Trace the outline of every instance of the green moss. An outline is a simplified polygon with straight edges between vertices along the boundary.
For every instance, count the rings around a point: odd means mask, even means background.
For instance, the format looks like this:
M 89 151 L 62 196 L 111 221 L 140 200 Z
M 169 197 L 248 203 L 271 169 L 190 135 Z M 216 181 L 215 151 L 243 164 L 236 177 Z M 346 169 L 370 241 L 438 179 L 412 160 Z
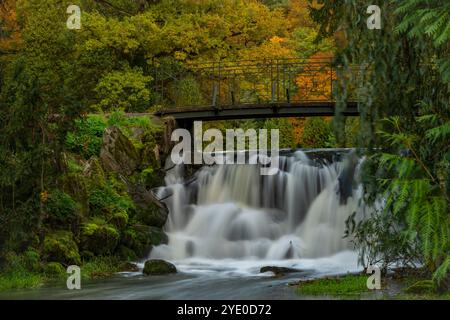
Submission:
M 151 245 L 155 246 L 168 243 L 168 237 L 164 232 L 162 229 L 155 227 L 150 227 L 148 231 L 148 235 L 149 239 Z
M 81 235 L 81 241 L 83 249 L 87 250 L 97 255 L 112 254 L 118 243 L 120 236 L 118 230 L 101 218 L 96 217 L 83 224 Z
M 117 253 L 122 260 L 127 261 L 135 261 L 139 258 L 135 251 L 130 248 L 129 248 L 124 245 L 120 245 L 117 250 Z
M 77 213 L 78 205 L 72 197 L 68 194 L 59 190 L 53 190 L 50 194 L 48 199 L 45 204 L 45 210 L 48 216 L 49 221 L 55 223 L 69 223 L 76 217 Z
M 367 275 L 348 275 L 343 277 L 317 279 L 308 281 L 300 282 L 297 289 L 298 294 L 305 295 L 316 295 L 325 296 L 329 295 L 334 296 L 357 296 L 363 293 L 368 291 L 367 284 Z
M 172 264 L 163 260 L 159 260 L 155 259 L 156 260 L 150 260 L 146 261 L 144 266 L 143 273 L 146 275 L 160 275 L 172 273 L 176 273 L 177 271 L 176 267 Z
M 102 142 L 103 131 L 107 126 L 106 121 L 102 115 L 89 115 L 86 119 L 76 120 L 75 125 L 75 129 L 71 132 L 68 133 L 66 140 L 66 149 L 80 155 L 86 159 L 91 158 L 89 157 L 99 155 Z
M 154 203 L 150 203 L 145 207 L 141 207 L 137 208 L 136 212 L 135 219 L 145 225 L 159 227 L 163 227 L 167 219 L 167 214 L 164 210 Z
M 22 270 L 14 271 L 0 274 L 0 291 L 3 291 L 12 289 L 33 288 L 42 285 L 44 281 L 44 277 L 40 274 L 27 272 Z
M 60 262 L 64 264 L 80 264 L 81 259 L 79 254 L 77 245 L 74 240 L 71 231 L 55 231 L 46 235 L 44 241 L 44 246 L 43 250 L 44 258 L 48 261 L 55 261 Z
M 111 213 L 115 211 L 123 211 L 127 212 L 134 209 L 134 203 L 126 192 L 126 186 L 122 183 L 119 182 L 111 177 L 106 184 L 94 187 L 90 192 L 89 199 L 89 205 L 91 209 L 92 214 L 105 214 Z
M 124 232 L 122 242 L 125 247 L 130 249 L 134 252 L 137 257 L 142 257 L 146 255 L 150 250 L 153 246 L 165 243 L 169 242 L 168 241 L 167 235 L 159 228 L 140 225 L 129 226 Z
M 40 259 L 40 255 L 35 248 L 29 248 L 24 252 L 23 257 L 23 263 L 27 270 L 33 272 L 37 272 L 41 270 Z
M 126 226 L 128 222 L 129 218 L 128 213 L 127 215 L 126 211 L 120 210 L 111 214 L 111 216 L 108 220 L 109 224 L 110 223 L 120 230 L 123 230 Z
M 51 278 L 62 278 L 66 276 L 66 271 L 64 267 L 58 262 L 50 262 L 46 264 L 44 268 L 44 273 L 46 277 Z

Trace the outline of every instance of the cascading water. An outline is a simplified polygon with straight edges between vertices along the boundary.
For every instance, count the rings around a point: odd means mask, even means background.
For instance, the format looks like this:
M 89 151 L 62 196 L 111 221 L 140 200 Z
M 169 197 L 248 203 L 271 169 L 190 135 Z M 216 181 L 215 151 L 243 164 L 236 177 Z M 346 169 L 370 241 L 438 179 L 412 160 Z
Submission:
M 214 263 L 221 261 L 258 261 L 262 265 L 266 261 L 279 261 L 327 257 L 337 253 L 351 249 L 349 240 L 343 238 L 345 230 L 345 222 L 349 215 L 364 209 L 359 200 L 361 189 L 355 182 L 360 161 L 350 160 L 357 158 L 353 155 L 344 156 L 344 160 L 328 163 L 312 160 L 305 152 L 297 151 L 290 155 L 280 157 L 280 169 L 277 174 L 270 176 L 261 176 L 258 165 L 219 165 L 201 168 L 195 175 L 195 179 L 186 182 L 183 178 L 182 167 L 178 166 L 169 171 L 166 180 L 167 186 L 158 191 L 160 196 L 171 194 L 165 201 L 170 213 L 165 229 L 169 237 L 169 243 L 153 248 L 150 258 L 160 258 L 178 262 L 202 260 Z

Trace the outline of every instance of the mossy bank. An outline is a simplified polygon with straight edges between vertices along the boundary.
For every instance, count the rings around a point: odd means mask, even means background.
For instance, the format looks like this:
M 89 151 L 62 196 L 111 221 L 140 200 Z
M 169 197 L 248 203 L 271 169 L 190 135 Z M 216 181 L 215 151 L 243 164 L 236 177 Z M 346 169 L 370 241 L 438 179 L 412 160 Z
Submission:
M 60 175 L 56 183 L 52 189 L 42 191 L 39 197 L 41 201 L 41 220 L 29 235 L 16 235 L 20 241 L 6 245 L 0 252 L 0 290 L 37 286 L 50 279 L 58 279 L 65 275 L 66 267 L 73 264 L 82 266 L 82 276 L 90 278 L 109 275 L 123 270 L 124 262 L 133 261 L 147 256 L 153 246 L 167 242 L 167 237 L 162 230 L 167 218 L 167 209 L 153 198 L 150 189 L 163 185 L 164 173 L 161 166 L 164 160 L 164 123 L 148 118 L 128 118 L 123 113 L 117 112 L 108 116 L 94 115 L 78 121 L 74 129 L 67 137 L 64 158 L 64 174 Z
M 295 289 L 297 294 L 304 297 L 332 299 L 342 299 L 349 300 L 360 299 L 381 300 L 388 299 L 411 300 L 450 300 L 450 292 L 437 292 L 433 286 L 433 282 L 423 275 L 402 275 L 400 270 L 391 274 L 382 277 L 380 290 L 372 290 L 368 289 L 367 282 L 369 275 L 363 274 L 351 274 L 313 279 L 291 284 Z

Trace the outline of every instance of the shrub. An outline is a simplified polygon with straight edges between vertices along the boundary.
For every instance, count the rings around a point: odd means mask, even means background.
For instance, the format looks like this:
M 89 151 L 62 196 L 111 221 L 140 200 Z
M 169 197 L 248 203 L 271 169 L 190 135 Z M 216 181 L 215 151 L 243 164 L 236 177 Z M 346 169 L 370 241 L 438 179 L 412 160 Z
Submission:
M 66 275 L 66 271 L 62 265 L 58 262 L 50 262 L 45 265 L 44 270 L 45 275 L 50 278 L 61 278 L 65 276 Z
M 102 218 L 96 217 L 83 224 L 81 235 L 82 248 L 98 255 L 109 254 L 113 253 L 119 241 L 120 235 L 116 228 L 105 221 Z
M 106 213 L 107 215 L 113 212 L 123 211 L 127 212 L 135 206 L 126 192 L 122 195 L 117 192 L 116 189 L 123 186 L 113 185 L 113 181 L 109 180 L 105 185 L 98 186 L 91 190 L 89 197 L 89 204 L 90 208 L 94 214 L 102 214 Z
M 106 122 L 102 116 L 92 115 L 85 119 L 77 120 L 73 132 L 68 132 L 66 140 L 66 148 L 70 151 L 78 154 L 87 159 L 93 156 L 99 155 L 102 143 L 103 132 L 107 126 Z
M 324 148 L 328 146 L 332 132 L 329 122 L 323 118 L 317 117 L 311 117 L 306 119 L 304 126 L 304 130 L 302 136 L 301 142 L 301 146 L 307 148 Z
M 24 252 L 23 257 L 23 262 L 26 269 L 32 272 L 36 272 L 40 271 L 41 267 L 40 262 L 40 254 L 33 248 L 29 248 Z
M 45 204 L 45 209 L 48 215 L 49 220 L 59 223 L 64 223 L 72 221 L 75 216 L 76 216 L 78 207 L 77 204 L 70 195 L 62 191 L 58 190 L 53 190 L 50 194 L 49 198 Z
M 81 260 L 78 252 L 78 248 L 76 244 L 70 231 L 55 231 L 46 235 L 44 241 L 44 245 L 43 252 L 44 256 L 47 261 L 54 261 L 59 262 L 65 264 L 79 264 Z

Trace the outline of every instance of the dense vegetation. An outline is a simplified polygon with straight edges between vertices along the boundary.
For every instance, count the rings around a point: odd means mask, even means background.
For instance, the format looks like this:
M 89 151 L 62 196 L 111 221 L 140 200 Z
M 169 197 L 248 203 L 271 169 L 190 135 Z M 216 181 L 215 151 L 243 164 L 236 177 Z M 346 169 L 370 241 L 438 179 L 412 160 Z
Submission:
M 357 84 L 343 74 L 339 78 L 340 84 L 336 93 L 340 108 L 344 107 L 348 98 L 349 89 L 356 85 L 361 115 L 360 145 L 368 149 L 368 159 L 365 164 L 364 183 L 367 201 L 373 204 L 382 201 L 381 209 L 361 222 L 349 221 L 349 232 L 355 236 L 355 243 L 361 252 L 361 259 L 364 264 L 381 263 L 384 268 L 397 263 L 412 267 L 423 266 L 424 272 L 433 277 L 435 289 L 448 290 L 449 282 L 450 254 L 449 202 L 450 196 L 450 107 L 449 102 L 450 4 L 439 1 L 402 0 L 398 1 L 371 1 L 380 6 L 382 14 L 382 30 L 373 30 L 363 27 L 368 17 L 364 9 L 367 5 L 366 1 L 337 2 L 319 1 L 324 6 L 312 10 L 312 17 L 320 23 L 321 35 L 326 37 L 338 33 L 340 40 L 335 60 L 345 71 L 352 65 L 361 66 Z
M 362 221 L 348 220 L 348 226 L 364 265 L 380 262 L 386 267 L 399 262 L 412 267 L 423 266 L 427 276 L 433 279 L 433 289 L 448 289 L 450 264 L 449 223 L 450 174 L 449 41 L 449 4 L 439 0 L 363 1 L 310 1 L 290 0 L 237 0 L 233 1 L 195 0 L 115 0 L 103 1 L 81 0 L 82 27 L 79 31 L 66 28 L 68 0 L 5 0 L 0 3 L 0 272 L 6 281 L 0 288 L 37 285 L 45 278 L 60 275 L 65 265 L 82 264 L 89 273 L 119 270 L 118 263 L 142 257 L 154 245 L 166 240 L 161 228 L 165 220 L 164 214 L 148 200 L 148 190 L 163 183 L 158 150 L 163 144 L 163 125 L 156 121 L 127 118 L 122 112 L 153 111 L 161 105 L 173 105 L 175 92 L 184 98 L 176 106 L 199 100 L 198 85 L 194 79 L 172 80 L 173 75 L 195 62 L 287 58 L 307 58 L 324 55 L 333 56 L 338 71 L 334 94 L 340 111 L 356 92 L 360 101 L 361 119 L 346 120 L 338 115 L 335 119 L 279 119 L 214 123 L 215 127 L 280 128 L 281 148 L 351 146 L 358 145 L 368 152 L 363 180 L 368 203 L 384 202 L 383 209 Z M 382 11 L 382 30 L 370 30 L 365 27 L 368 4 L 378 4 Z M 170 89 L 163 95 L 153 90 L 156 74 Z M 347 72 L 355 65 L 361 66 L 356 80 L 349 78 Z
M 103 271 L 115 261 L 134 260 L 145 255 L 151 246 L 166 241 L 161 229 L 166 217 L 149 199 L 148 190 L 163 183 L 158 151 L 164 143 L 161 123 L 124 117 L 123 111 L 151 111 L 160 104 L 171 103 L 173 92 L 181 92 L 185 103 L 196 98 L 193 79 L 171 84 L 171 75 L 190 63 L 220 59 L 227 60 L 302 57 L 307 58 L 317 53 L 332 51 L 331 40 L 313 42 L 318 33 L 310 18 L 305 1 L 256 1 L 252 0 L 220 1 L 165 0 L 157 1 L 114 0 L 108 1 L 80 1 L 82 24 L 80 31 L 66 28 L 68 1 L 50 0 L 7 0 L 0 3 L 0 270 L 5 288 L 38 284 L 47 276 L 60 273 L 64 265 L 79 264 L 90 270 L 96 266 Z M 282 147 L 299 147 L 298 125 L 293 121 L 283 119 L 257 123 L 257 127 L 281 127 L 283 134 Z M 331 136 L 330 120 L 323 120 L 316 131 L 314 124 L 304 134 L 309 147 L 326 145 Z M 155 71 L 169 75 L 165 80 L 173 89 L 162 97 L 153 90 Z M 107 264 L 97 257 L 114 257 Z M 244 122 L 236 122 L 234 126 L 244 126 Z

